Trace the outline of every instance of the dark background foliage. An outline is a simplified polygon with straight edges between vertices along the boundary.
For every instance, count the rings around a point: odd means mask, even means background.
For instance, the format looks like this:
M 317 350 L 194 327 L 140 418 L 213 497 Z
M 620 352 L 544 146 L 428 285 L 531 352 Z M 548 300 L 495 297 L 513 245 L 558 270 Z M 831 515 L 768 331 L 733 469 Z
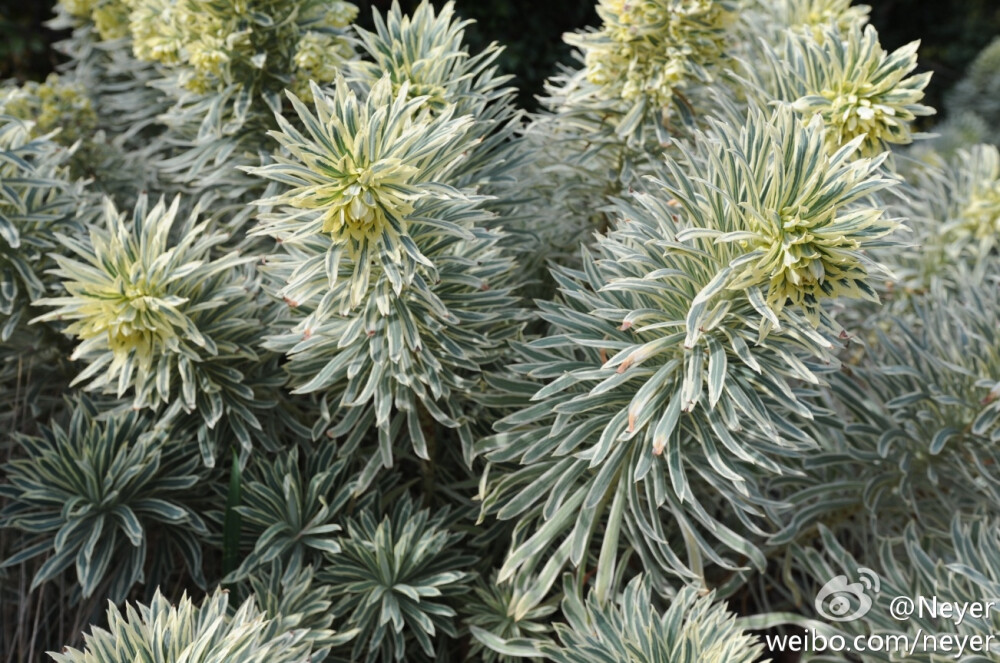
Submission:
M 996 0 L 958 0 L 931 2 L 924 0 L 870 0 L 872 19 L 886 48 L 895 48 L 915 39 L 922 39 L 920 66 L 935 73 L 928 91 L 928 103 L 940 110 L 944 93 L 957 81 L 970 61 L 994 37 L 1000 35 L 1000 2 Z M 532 108 L 536 105 L 533 98 L 540 91 L 544 78 L 554 70 L 555 62 L 569 60 L 569 48 L 560 40 L 563 32 L 598 23 L 592 0 L 456 0 L 457 8 L 462 15 L 478 21 L 468 32 L 473 48 L 496 40 L 507 47 L 502 64 L 506 70 L 516 75 L 523 105 Z M 55 0 L 0 0 L 0 78 L 42 79 L 59 61 L 47 45 L 59 36 L 43 27 Z M 370 24 L 371 7 L 386 9 L 392 0 L 354 0 L 361 8 L 361 25 Z M 400 0 L 405 11 L 415 7 L 419 0 Z

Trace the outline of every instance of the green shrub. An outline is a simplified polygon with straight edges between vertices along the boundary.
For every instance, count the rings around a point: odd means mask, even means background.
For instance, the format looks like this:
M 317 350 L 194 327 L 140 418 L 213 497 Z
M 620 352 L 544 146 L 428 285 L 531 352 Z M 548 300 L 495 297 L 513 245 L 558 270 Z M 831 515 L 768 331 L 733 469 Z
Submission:
M 67 429 L 55 423 L 38 437 L 22 437 L 17 440 L 25 456 L 13 460 L 3 469 L 9 483 L 1 488 L 9 503 L 0 514 L 0 526 L 21 529 L 27 535 L 14 555 L 2 563 L 9 567 L 42 554 L 46 560 L 32 579 L 32 588 L 59 575 L 65 569 L 73 565 L 84 598 L 100 589 L 115 601 L 122 601 L 134 584 L 147 577 L 155 581 L 172 573 L 176 558 L 183 560 L 193 580 L 204 585 L 200 537 L 207 533 L 206 525 L 192 506 L 190 490 L 205 477 L 189 440 L 170 439 L 151 419 L 136 413 L 113 415 L 105 421 L 97 420 L 98 410 L 94 403 L 84 399 L 73 406 L 73 417 Z

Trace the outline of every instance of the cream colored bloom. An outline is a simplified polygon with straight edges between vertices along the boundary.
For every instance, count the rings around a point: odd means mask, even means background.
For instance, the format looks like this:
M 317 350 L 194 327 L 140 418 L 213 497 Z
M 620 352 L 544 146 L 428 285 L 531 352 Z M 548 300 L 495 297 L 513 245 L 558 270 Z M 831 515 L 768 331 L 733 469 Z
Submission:
M 74 250 L 84 261 L 56 256 L 67 295 L 38 302 L 61 307 L 42 319 L 71 320 L 65 331 L 83 341 L 73 356 L 78 357 L 97 346 L 107 348 L 114 355 L 108 371 L 114 373 L 123 369 L 128 361 L 135 361 L 141 369 L 149 370 L 156 359 L 164 353 L 178 350 L 178 337 L 188 335 L 196 343 L 203 340 L 181 308 L 188 299 L 178 295 L 174 286 L 178 277 L 197 268 L 201 261 L 183 261 L 183 247 L 171 246 L 168 239 L 171 226 L 179 206 L 179 197 L 168 209 L 161 200 L 139 224 L 138 233 L 108 202 L 105 211 L 108 230 L 92 230 L 89 246 L 74 244 Z
M 250 89 L 276 93 L 285 88 L 304 89 L 310 79 L 322 82 L 332 82 L 343 61 L 351 56 L 351 46 L 343 31 L 357 15 L 357 7 L 341 0 L 247 0 L 237 3 L 215 3 L 202 0 L 128 0 L 134 4 L 130 23 L 136 57 L 176 67 L 181 85 L 199 93 L 224 90 L 235 84 Z
M 981 181 L 973 191 L 962 215 L 967 220 L 966 227 L 971 236 L 979 239 L 991 238 L 995 241 L 1000 235 L 1000 175 L 997 171 L 997 156 L 995 148 L 992 152 L 992 178 Z
M 781 25 L 794 29 L 809 31 L 818 42 L 825 38 L 825 28 L 834 24 L 839 31 L 846 33 L 855 25 L 860 26 L 867 23 L 870 7 L 865 5 L 852 5 L 852 0 L 768 0 L 771 10 Z
M 33 134 L 40 135 L 60 130 L 54 140 L 64 145 L 70 145 L 81 139 L 89 139 L 97 127 L 97 118 L 90 99 L 82 85 L 64 82 L 57 74 L 50 74 L 43 83 L 27 82 L 22 87 L 12 89 L 5 98 L 0 97 L 0 112 L 35 124 Z
M 276 156 L 274 164 L 246 170 L 291 186 L 284 193 L 261 201 L 262 205 L 292 208 L 269 216 L 261 230 L 290 246 L 324 233 L 329 239 L 331 255 L 326 273 L 331 288 L 336 284 L 341 253 L 345 253 L 354 264 L 355 273 L 349 305 L 355 306 L 366 289 L 373 264 L 382 266 L 397 293 L 412 278 L 418 264 L 431 267 L 409 234 L 409 226 L 420 203 L 466 198 L 459 192 L 438 183 L 436 179 L 456 158 L 449 150 L 471 123 L 471 117 L 453 119 L 451 110 L 432 114 L 420 97 L 412 98 L 405 83 L 397 94 L 388 75 L 374 85 L 366 98 L 359 98 L 346 81 L 339 79 L 332 97 L 314 86 L 315 114 L 293 95 L 289 94 L 305 133 L 279 117 L 281 132 L 271 132 L 290 156 Z
M 699 155 L 710 164 L 689 163 L 686 172 L 710 171 L 711 181 L 686 183 L 691 176 L 677 168 L 671 172 L 682 184 L 669 186 L 690 219 L 691 228 L 681 231 L 679 238 L 708 238 L 733 252 L 726 258 L 726 274 L 716 285 L 718 290 L 742 291 L 771 312 L 764 317 L 776 326 L 786 306 L 799 309 L 816 324 L 824 300 L 842 297 L 878 300 L 870 281 L 882 268 L 865 253 L 886 243 L 884 238 L 900 226 L 897 220 L 885 217 L 883 211 L 865 199 L 893 182 L 878 173 L 883 158 L 857 158 L 855 152 L 861 136 L 831 156 L 827 151 L 825 123 L 816 115 L 806 124 L 785 104 L 774 109 L 770 116 L 754 110 L 743 129 L 724 126 L 701 142 Z
M 927 73 L 909 76 L 915 67 L 918 42 L 911 43 L 889 54 L 880 46 L 876 30 L 870 25 L 862 31 L 856 24 L 846 36 L 841 36 L 835 28 L 826 27 L 823 40 L 817 41 L 810 34 L 800 35 L 791 41 L 785 57 L 796 69 L 793 75 L 802 79 L 801 93 L 792 106 L 805 117 L 818 113 L 826 124 L 828 149 L 832 153 L 857 137 L 861 137 L 860 150 L 863 156 L 872 156 L 885 150 L 889 144 L 907 144 L 913 141 L 911 123 L 916 117 L 934 113 L 933 109 L 919 103 L 931 74 Z
M 70 14 L 79 18 L 92 20 L 101 39 L 108 40 L 123 38 L 129 35 L 129 24 L 130 0 L 60 0 L 59 4 Z
M 724 53 L 728 26 L 734 16 L 732 3 L 718 0 L 600 0 L 597 10 L 603 22 L 602 29 L 596 33 L 569 36 L 570 42 L 584 49 L 586 56 L 586 73 L 588 80 L 601 87 L 602 95 L 608 98 L 619 98 L 633 102 L 645 97 L 654 107 L 667 108 L 673 103 L 674 91 L 695 80 L 711 81 L 711 68 L 720 61 Z
M 995 145 L 981 144 L 967 150 L 959 150 L 953 162 L 947 166 L 945 195 L 950 199 L 951 205 L 941 231 L 943 240 L 955 248 L 973 240 L 981 244 L 984 254 L 1000 243 L 1000 152 Z
M 298 42 L 293 60 L 298 72 L 298 79 L 301 83 L 296 90 L 300 96 L 308 96 L 309 91 L 307 82 L 311 80 L 316 81 L 330 81 L 335 79 L 342 65 L 352 54 L 351 47 L 344 37 L 328 33 L 309 31 L 304 34 Z
M 52 255 L 59 268 L 51 272 L 60 278 L 65 295 L 37 300 L 36 305 L 55 308 L 35 320 L 67 322 L 64 332 L 80 341 L 71 358 L 87 363 L 74 382 L 88 382 L 88 387 L 123 396 L 133 390 L 135 407 L 149 407 L 179 397 L 185 409 L 193 409 L 202 390 L 217 390 L 213 380 L 192 364 L 202 364 L 215 357 L 232 359 L 243 350 L 238 334 L 256 324 L 247 320 L 245 289 L 228 285 L 238 282 L 239 267 L 252 259 L 231 251 L 213 260 L 212 249 L 226 238 L 209 232 L 206 224 L 196 224 L 197 210 L 181 224 L 175 224 L 180 205 L 179 196 L 168 207 L 162 199 L 150 208 L 145 196 L 140 196 L 132 215 L 120 214 L 109 199 L 105 200 L 103 222 L 90 227 L 89 237 L 58 236 L 68 255 Z M 226 325 L 218 325 L 214 315 L 231 305 Z

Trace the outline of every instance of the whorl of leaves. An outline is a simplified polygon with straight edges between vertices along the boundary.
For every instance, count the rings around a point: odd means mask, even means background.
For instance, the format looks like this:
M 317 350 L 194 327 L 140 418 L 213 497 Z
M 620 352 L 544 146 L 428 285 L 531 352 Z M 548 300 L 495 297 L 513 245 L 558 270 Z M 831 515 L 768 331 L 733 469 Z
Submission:
M 89 237 L 58 236 L 68 255 L 53 255 L 58 267 L 55 271 L 66 294 L 37 300 L 36 306 L 56 307 L 34 321 L 69 321 L 64 331 L 80 341 L 71 358 L 87 363 L 73 382 L 87 384 L 87 389 L 122 396 L 131 394 L 134 407 L 160 409 L 167 416 L 182 412 L 198 412 L 197 428 L 205 463 L 214 464 L 217 437 L 224 428 L 236 436 L 246 454 L 252 447 L 250 431 L 262 428 L 254 411 L 268 406 L 247 382 L 247 372 L 263 359 L 255 349 L 264 326 L 256 317 L 256 282 L 245 266 L 254 259 L 235 252 L 217 255 L 217 248 L 228 236 L 212 231 L 207 222 L 198 223 L 199 206 L 178 225 L 179 197 L 168 206 L 162 199 L 150 209 L 146 197 L 141 195 L 131 216 L 118 212 L 110 199 L 105 199 L 102 223 L 89 226 Z
M 90 633 L 84 635 L 83 650 L 68 648 L 62 653 L 48 653 L 56 663 L 119 663 L 123 651 L 131 661 L 197 661 L 201 663 L 300 663 L 309 659 L 311 646 L 307 630 L 302 629 L 275 634 L 269 627 L 271 623 L 250 598 L 230 614 L 228 592 L 217 589 L 197 606 L 185 595 L 175 607 L 158 591 L 148 605 L 128 603 L 123 614 L 115 605 L 108 606 L 108 629 L 93 627 Z
M 612 582 L 621 533 L 642 556 L 647 573 L 700 577 L 706 563 L 733 567 L 723 551 L 736 551 L 756 565 L 765 563 L 756 543 L 764 516 L 776 518 L 759 489 L 761 473 L 785 474 L 817 444 L 800 426 L 826 413 L 800 385 L 820 385 L 825 363 L 834 366 L 833 341 L 785 302 L 802 303 L 827 330 L 833 326 L 818 307 L 818 297 L 865 288 L 865 257 L 854 249 L 889 233 L 893 225 L 861 199 L 889 183 L 873 172 L 878 162 L 849 160 L 853 145 L 828 159 L 819 122 L 802 125 L 786 107 L 769 117 L 755 112 L 744 129 L 724 128 L 701 138 L 696 156 L 689 155 L 683 166 L 697 165 L 703 176 L 694 180 L 676 163 L 659 191 L 616 202 L 619 227 L 597 242 L 597 256 L 585 253 L 581 270 L 554 270 L 562 299 L 537 304 L 551 332 L 519 347 L 521 362 L 513 368 L 521 377 L 502 384 L 504 391 L 524 394 L 525 407 L 495 424 L 498 434 L 482 444 L 490 462 L 519 464 L 490 474 L 482 509 L 503 519 L 517 518 L 520 532 L 500 575 L 505 580 L 521 567 L 529 571 L 551 554 L 539 591 L 553 581 L 559 560 L 582 565 L 591 549 L 592 533 L 607 518 L 597 566 L 599 594 Z M 730 504 L 731 522 L 712 515 L 705 504 Z
M 578 600 L 576 588 L 567 588 L 561 612 L 568 622 L 555 625 L 558 644 L 543 643 L 539 648 L 547 660 L 557 663 L 587 663 L 593 661 L 612 663 L 627 663 L 638 660 L 650 663 L 751 663 L 759 659 L 762 649 L 756 638 L 745 633 L 725 606 L 715 602 L 714 594 L 700 596 L 695 587 L 685 587 L 674 596 L 668 609 L 663 614 L 655 609 L 650 588 L 640 575 L 627 584 L 619 600 L 613 603 L 597 601 L 593 595 L 585 602 Z
M 351 660 L 363 660 L 367 662 L 413 660 L 422 652 L 431 661 L 445 637 L 456 638 L 458 634 L 454 598 L 469 591 L 467 569 L 473 559 L 462 555 L 456 545 L 462 536 L 446 529 L 448 514 L 445 510 L 432 515 L 426 510 L 418 511 L 410 499 L 404 498 L 397 502 L 391 513 L 380 520 L 370 509 L 345 524 L 346 536 L 341 543 L 342 551 L 330 556 L 327 565 L 320 571 L 323 581 L 332 586 L 339 599 L 332 610 L 347 627 L 360 630 L 350 654 Z
M 202 585 L 202 539 L 209 533 L 202 519 L 192 506 L 192 489 L 204 479 L 195 445 L 189 440 L 173 438 L 146 415 L 135 412 L 98 417 L 98 408 L 87 399 L 76 402 L 68 428 L 53 423 L 37 437 L 17 436 L 20 455 L 3 467 L 7 482 L 0 486 L 0 494 L 9 502 L 0 514 L 0 526 L 24 531 L 27 535 L 18 552 L 3 562 L 5 568 L 42 555 L 45 559 L 32 580 L 32 587 L 53 579 L 73 565 L 84 598 L 100 590 L 117 602 L 123 600 L 132 586 L 144 579 L 154 583 L 166 579 L 176 558 L 183 560 L 193 580 Z
M 522 607 L 522 600 L 527 596 L 533 579 L 523 576 L 514 581 L 499 583 L 495 572 L 486 580 L 481 579 L 473 586 L 473 594 L 467 601 L 464 611 L 466 624 L 475 640 L 469 654 L 486 663 L 512 663 L 522 659 L 518 654 L 502 654 L 496 648 L 498 643 L 523 639 L 541 639 L 547 637 L 551 631 L 551 616 L 559 607 L 552 601 L 539 605 L 531 605 L 526 611 Z M 499 649 L 505 648 L 501 643 Z
M 254 538 L 253 550 L 245 556 L 234 576 L 239 578 L 277 561 L 284 569 L 284 579 L 290 582 L 305 565 L 319 562 L 323 553 L 338 553 L 340 548 L 336 535 L 342 529 L 334 521 L 350 497 L 354 485 L 345 476 L 346 459 L 336 459 L 337 446 L 328 443 L 302 460 L 296 447 L 271 460 L 262 455 L 253 457 L 250 466 L 243 476 L 241 504 L 236 509 L 242 518 L 243 531 Z
M 71 231 L 76 213 L 75 189 L 67 181 L 65 167 L 68 153 L 45 137 L 34 137 L 32 124 L 7 116 L 0 116 L 0 323 L 0 341 L 8 341 L 19 323 L 23 320 L 30 304 L 42 298 L 52 286 L 52 279 L 44 273 L 53 264 L 47 255 L 58 246 L 57 233 Z

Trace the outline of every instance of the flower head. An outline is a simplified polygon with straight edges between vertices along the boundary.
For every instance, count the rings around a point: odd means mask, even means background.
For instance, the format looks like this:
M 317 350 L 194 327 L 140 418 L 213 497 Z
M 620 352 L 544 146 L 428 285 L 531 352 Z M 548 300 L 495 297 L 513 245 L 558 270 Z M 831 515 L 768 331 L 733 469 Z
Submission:
M 0 99 L 0 111 L 22 120 L 34 122 L 35 135 L 47 134 L 58 129 L 60 133 L 53 139 L 64 145 L 71 145 L 80 139 L 89 138 L 97 129 L 96 113 L 83 85 L 62 80 L 57 74 L 50 74 L 43 83 L 31 81 L 9 91 L 5 97 Z
M 214 435 L 223 430 L 248 450 L 252 446 L 248 429 L 261 427 L 252 410 L 267 406 L 255 399 L 251 378 L 262 364 L 254 349 L 260 330 L 252 282 L 241 267 L 252 260 L 233 251 L 216 259 L 212 250 L 227 239 L 225 235 L 209 232 L 206 223 L 197 223 L 198 205 L 184 223 L 175 223 L 180 205 L 179 197 L 168 207 L 163 200 L 150 208 L 144 195 L 140 197 L 131 218 L 119 213 L 110 201 L 105 202 L 103 224 L 91 226 L 89 239 L 59 236 L 59 240 L 75 257 L 53 256 L 59 267 L 52 272 L 61 279 L 65 295 L 37 300 L 36 305 L 56 307 L 35 320 L 68 322 L 63 331 L 80 341 L 71 358 L 88 363 L 73 383 L 88 381 L 88 389 L 106 391 L 121 397 L 131 390 L 134 394 L 133 408 L 156 408 L 161 405 L 198 414 L 199 437 L 205 462 L 212 464 Z M 246 360 L 256 362 L 247 369 Z
M 863 156 L 873 156 L 885 150 L 888 144 L 909 144 L 913 139 L 910 123 L 917 117 L 933 114 L 935 110 L 919 103 L 930 79 L 931 73 L 908 76 L 916 66 L 917 42 L 913 42 L 889 54 L 880 46 L 876 30 L 870 25 L 863 30 L 856 23 L 846 36 L 841 36 L 835 27 L 826 27 L 823 40 L 818 41 L 810 34 L 795 35 L 790 38 L 783 60 L 785 66 L 793 67 L 801 83 L 793 107 L 804 116 L 820 114 L 827 128 L 827 144 L 831 154 L 857 137 L 864 137 L 859 147 Z
M 601 0 L 596 9 L 603 22 L 602 29 L 596 33 L 572 36 L 572 43 L 585 49 L 587 78 L 600 87 L 603 96 L 633 102 L 647 97 L 655 108 L 666 108 L 672 105 L 675 89 L 684 87 L 692 81 L 710 82 L 712 66 L 723 56 L 728 26 L 734 15 L 734 5 L 730 2 L 715 0 Z
M 129 25 L 129 0 L 60 0 L 59 4 L 72 16 L 93 21 L 98 33 L 103 40 L 119 39 L 128 35 Z
M 307 84 L 308 80 L 323 81 L 331 81 L 335 79 L 341 66 L 352 54 L 350 43 L 342 36 L 324 32 L 308 31 L 300 39 L 296 47 L 296 53 L 293 59 L 295 66 L 302 75 L 297 79 L 301 84 L 296 88 L 301 96 L 306 96 L 311 93 Z
M 146 215 L 139 211 L 135 229 L 107 200 L 104 208 L 108 231 L 92 230 L 89 247 L 68 239 L 71 248 L 88 262 L 56 256 L 67 293 L 66 297 L 43 300 L 39 303 L 61 305 L 57 312 L 44 317 L 72 320 L 65 332 L 76 336 L 84 342 L 76 352 L 77 357 L 98 344 L 107 348 L 113 356 L 109 372 L 116 373 L 124 368 L 127 361 L 134 361 L 141 370 L 150 370 L 154 360 L 165 353 L 178 352 L 183 336 L 204 348 L 208 343 L 181 308 L 189 299 L 181 295 L 177 286 L 181 277 L 201 267 L 201 256 L 193 257 L 185 252 L 202 229 L 194 229 L 183 244 L 170 246 L 169 233 L 180 204 L 177 197 L 168 209 L 162 201 Z
M 339 67 L 352 53 L 343 31 L 358 14 L 355 5 L 341 0 L 252 0 L 235 4 L 206 2 L 202 0 L 133 0 L 130 25 L 136 56 L 141 59 L 160 62 L 176 70 L 178 81 L 183 87 L 201 93 L 222 92 L 235 84 L 255 93 L 261 92 L 277 93 L 295 81 L 297 88 L 305 88 L 309 78 L 322 82 L 332 81 Z
M 780 25 L 799 30 L 809 30 L 818 42 L 824 38 L 824 28 L 832 24 L 845 33 L 856 25 L 863 25 L 867 22 L 870 7 L 863 5 L 852 5 L 852 0 L 771 0 L 769 4 Z
M 767 117 L 756 110 L 747 127 L 740 129 L 721 125 L 697 145 L 701 160 L 719 161 L 713 152 L 723 152 L 743 166 L 712 168 L 709 183 L 694 182 L 676 165 L 671 169 L 679 184 L 669 186 L 695 227 L 681 233 L 681 237 L 712 236 L 717 244 L 728 244 L 734 252 L 724 281 L 728 289 L 745 292 L 752 297 L 761 292 L 772 323 L 776 323 L 786 305 L 798 307 L 811 319 L 818 322 L 822 301 L 842 296 L 878 301 L 870 282 L 870 272 L 881 268 L 864 253 L 883 244 L 883 239 L 900 225 L 896 220 L 884 218 L 883 210 L 864 201 L 868 195 L 891 185 L 892 181 L 877 174 L 883 158 L 857 159 L 854 154 L 863 137 L 859 136 L 832 155 L 827 153 L 829 131 L 819 117 L 803 123 L 788 106 L 782 106 Z
M 327 272 L 331 288 L 336 282 L 341 253 L 345 252 L 355 265 L 354 291 L 349 306 L 356 306 L 367 286 L 373 260 L 389 275 L 397 295 L 419 265 L 433 267 L 410 236 L 409 227 L 414 218 L 425 219 L 420 210 L 441 200 L 468 199 L 439 180 L 458 157 L 454 150 L 472 118 L 453 118 L 451 110 L 433 115 L 423 105 L 423 98 L 410 98 L 406 84 L 395 94 L 387 76 L 374 85 L 367 96 L 361 100 L 345 81 L 339 80 L 331 97 L 314 85 L 315 115 L 293 94 L 288 95 L 307 132 L 303 133 L 279 116 L 280 131 L 271 132 L 290 156 L 275 156 L 276 163 L 247 171 L 292 186 L 282 194 L 260 201 L 261 205 L 290 207 L 291 211 L 268 215 L 259 231 L 293 244 L 324 235 L 331 255 Z M 466 232 L 453 226 L 450 234 Z M 439 222 L 440 227 L 447 231 L 450 224 Z
M 1000 152 L 995 145 L 976 145 L 970 151 L 960 151 L 957 161 L 961 166 L 955 177 L 955 193 L 960 201 L 961 209 L 955 221 L 948 225 L 958 233 L 977 240 L 989 242 L 991 247 L 995 245 L 1000 234 Z
M 1000 151 L 995 145 L 981 144 L 968 149 L 960 149 L 950 158 L 941 162 L 940 167 L 927 165 L 913 173 L 916 187 L 897 204 L 899 214 L 912 218 L 914 250 L 902 255 L 893 256 L 894 262 L 902 268 L 901 275 L 908 288 L 917 291 L 926 290 L 943 275 L 948 282 L 957 277 L 956 268 L 966 264 L 984 273 L 988 271 L 991 254 L 1000 242 Z M 961 292 L 968 284 L 961 285 L 965 278 L 953 283 Z

